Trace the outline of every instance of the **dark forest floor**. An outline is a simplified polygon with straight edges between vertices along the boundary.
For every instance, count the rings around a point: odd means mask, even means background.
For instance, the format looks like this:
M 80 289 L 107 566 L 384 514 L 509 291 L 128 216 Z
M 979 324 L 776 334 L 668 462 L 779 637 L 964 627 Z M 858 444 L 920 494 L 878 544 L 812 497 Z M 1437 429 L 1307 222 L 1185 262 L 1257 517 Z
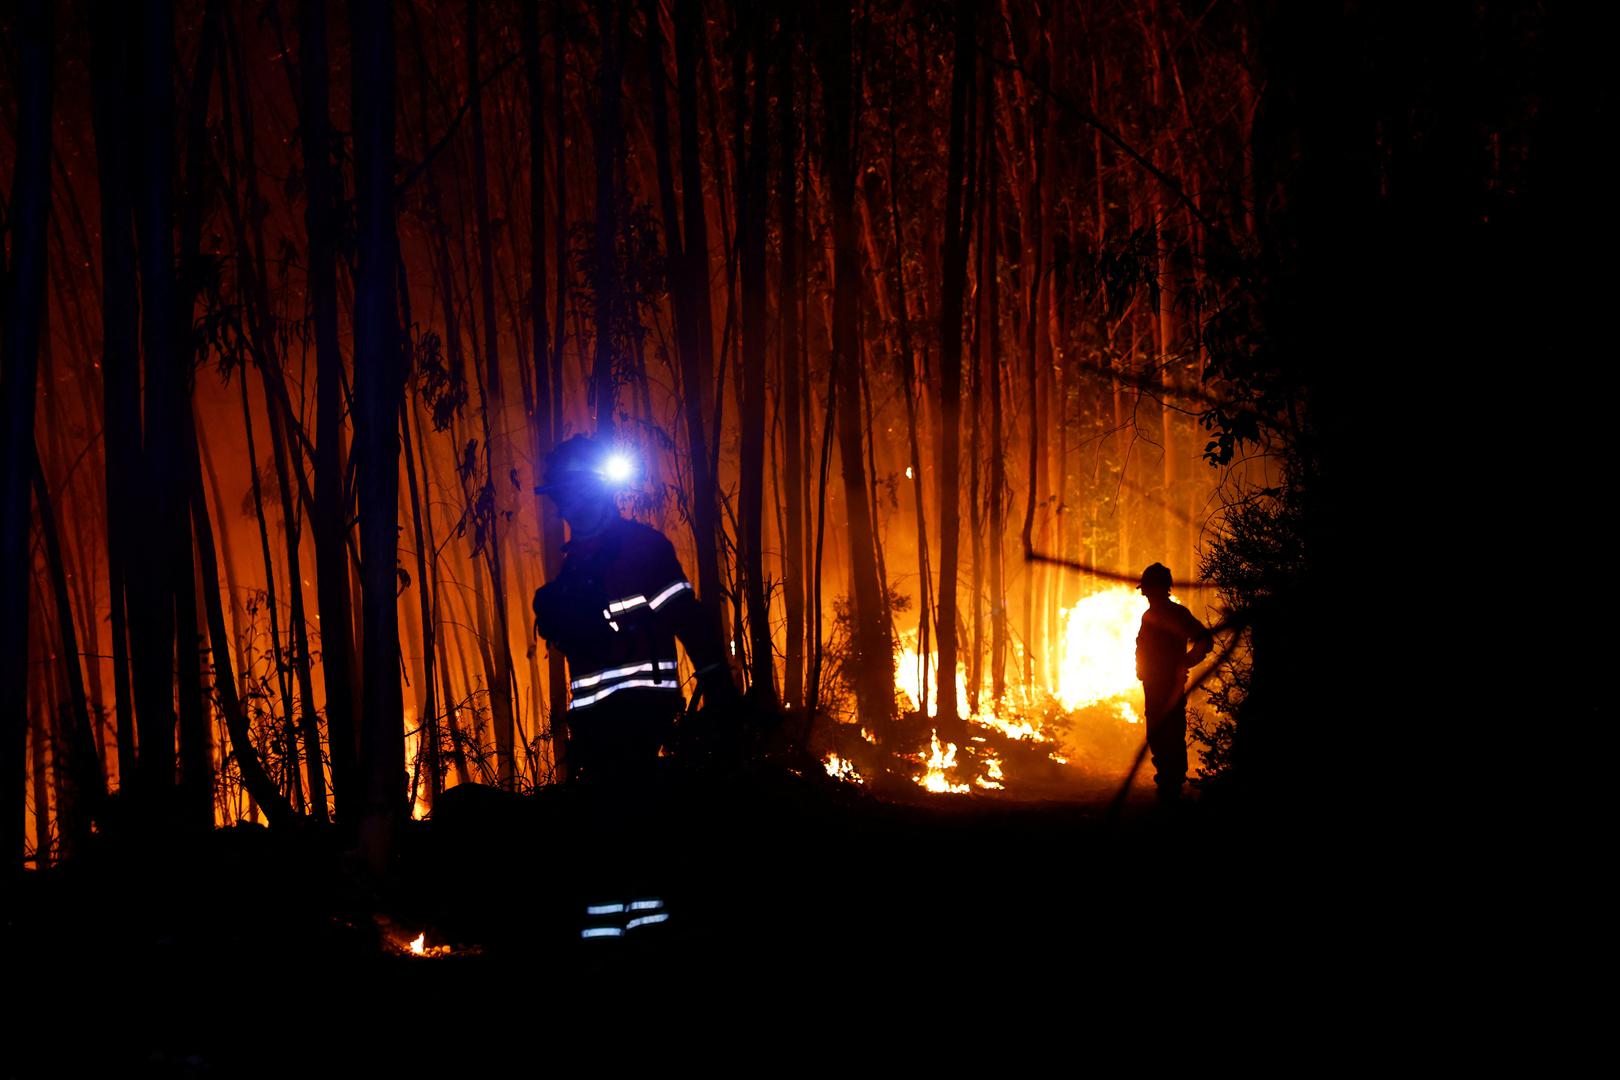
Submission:
M 528 1068 L 579 1046 L 612 1056 L 646 1053 L 671 1033 L 698 1051 L 719 1032 L 741 1031 L 809 1053 L 907 1030 L 900 1018 L 913 1015 L 935 1034 L 1035 1009 L 1075 1019 L 1103 1001 L 1134 1014 L 1154 1000 L 1181 1001 L 1273 968 L 1285 986 L 1332 970 L 1346 942 L 1335 883 L 1321 872 L 1336 854 L 1306 815 L 1251 815 L 1214 799 L 1169 814 L 1134 798 L 1113 815 L 1105 798 L 1022 803 L 986 795 L 882 800 L 852 785 L 780 772 L 665 774 L 656 793 L 629 807 L 568 788 L 523 798 L 470 787 L 446 795 L 432 821 L 410 823 L 396 874 L 382 889 L 368 888 L 330 830 L 283 835 L 244 826 L 181 842 L 108 844 L 44 875 L 29 875 L 6 904 L 12 990 L 23 998 L 9 1075 L 58 1075 L 69 1066 L 172 1075 L 405 1068 L 436 1062 L 457 1072 Z M 580 940 L 585 903 L 649 896 L 664 900 L 671 919 L 617 939 Z M 420 931 L 449 955 L 410 957 L 401 946 Z

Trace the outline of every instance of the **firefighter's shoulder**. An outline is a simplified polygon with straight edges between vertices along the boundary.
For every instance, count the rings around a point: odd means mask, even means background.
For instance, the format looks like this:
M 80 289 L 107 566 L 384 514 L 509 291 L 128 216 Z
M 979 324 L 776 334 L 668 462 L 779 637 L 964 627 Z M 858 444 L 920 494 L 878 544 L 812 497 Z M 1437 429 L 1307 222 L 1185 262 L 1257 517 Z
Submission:
M 664 533 L 653 527 L 627 519 L 621 537 L 620 557 L 635 566 L 634 577 L 650 600 L 656 600 L 654 611 L 681 590 L 691 588 L 672 543 Z
M 629 518 L 623 518 L 619 526 L 622 551 L 634 557 L 643 558 L 674 558 L 674 546 L 661 530 Z

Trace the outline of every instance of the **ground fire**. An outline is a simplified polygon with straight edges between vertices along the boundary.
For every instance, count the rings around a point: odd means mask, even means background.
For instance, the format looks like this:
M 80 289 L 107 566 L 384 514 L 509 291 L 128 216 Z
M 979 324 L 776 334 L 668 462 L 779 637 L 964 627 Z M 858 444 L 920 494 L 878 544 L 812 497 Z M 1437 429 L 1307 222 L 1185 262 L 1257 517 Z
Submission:
M 958 708 L 980 744 L 990 735 L 1041 745 L 1045 759 L 1061 766 L 1070 762 L 1063 750 L 1079 737 L 1114 742 L 1121 751 L 1108 759 L 1089 762 L 1110 776 L 1119 776 L 1132 760 L 1125 749 L 1136 737 L 1128 726 L 1142 723 L 1142 692 L 1136 669 L 1136 634 L 1148 604 L 1139 591 L 1121 585 L 1101 589 L 1059 612 L 1062 628 L 1053 683 L 1039 686 L 1032 696 L 1019 691 L 1003 698 L 1000 709 L 992 708 L 988 685 L 980 687 L 979 699 L 987 708 L 971 710 L 967 666 L 959 663 L 955 682 Z M 935 794 L 963 794 L 978 790 L 1018 794 L 1017 776 L 1009 778 L 999 757 L 982 754 L 968 779 L 948 779 L 958 768 L 958 747 L 930 729 L 928 747 L 910 757 L 918 769 L 913 778 L 917 785 Z M 915 715 L 922 707 L 919 676 L 923 668 L 915 650 L 907 645 L 896 654 L 896 687 Z M 834 750 L 823 759 L 828 776 L 863 782 L 854 764 Z M 930 656 L 927 684 L 929 717 L 938 718 L 937 653 Z M 1060 730 L 1044 730 L 1042 716 L 1061 720 Z M 862 729 L 861 738 L 867 741 L 871 733 Z

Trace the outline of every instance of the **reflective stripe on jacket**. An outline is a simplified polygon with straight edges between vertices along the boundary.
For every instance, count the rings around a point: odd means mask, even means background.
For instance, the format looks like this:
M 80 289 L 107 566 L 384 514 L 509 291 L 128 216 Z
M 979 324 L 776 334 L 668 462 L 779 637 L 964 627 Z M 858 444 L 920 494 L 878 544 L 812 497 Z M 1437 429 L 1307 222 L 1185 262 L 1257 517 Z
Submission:
M 681 567 L 669 540 L 658 530 L 621 517 L 596 536 L 565 544 L 565 560 L 557 577 L 534 593 L 535 631 L 566 655 L 570 676 L 570 712 L 592 711 L 606 700 L 630 705 L 647 693 L 676 710 L 681 702 L 675 638 L 680 635 L 695 663 L 705 664 L 719 658 L 701 655 L 718 646 L 693 629 L 701 627 L 701 615 L 692 586 Z

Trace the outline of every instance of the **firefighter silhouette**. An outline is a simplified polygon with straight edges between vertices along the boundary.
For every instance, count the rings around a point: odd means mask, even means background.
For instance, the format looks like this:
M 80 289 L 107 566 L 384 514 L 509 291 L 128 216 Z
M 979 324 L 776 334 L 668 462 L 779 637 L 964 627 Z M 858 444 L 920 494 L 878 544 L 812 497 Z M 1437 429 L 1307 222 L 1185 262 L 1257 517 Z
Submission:
M 1211 632 L 1186 608 L 1171 599 L 1172 579 L 1170 569 L 1156 562 L 1143 571 L 1139 589 L 1148 600 L 1150 608 L 1143 614 L 1136 642 L 1137 675 L 1143 685 L 1147 738 L 1155 771 L 1155 784 L 1160 802 L 1173 803 L 1179 800 L 1187 774 L 1186 730 L 1186 683 L 1188 671 L 1208 654 L 1214 642 Z
M 706 709 L 727 709 L 739 698 L 718 629 L 698 601 L 669 541 L 660 531 L 620 515 L 616 496 L 635 483 L 637 470 L 631 455 L 582 434 L 559 444 L 545 460 L 545 483 L 535 491 L 549 495 L 570 529 L 559 574 L 534 593 L 535 631 L 567 659 L 571 693 L 564 716 L 569 774 L 587 790 L 595 826 L 593 842 L 601 848 L 586 860 L 595 867 L 596 894 L 587 902 L 584 938 L 612 938 L 667 921 L 668 913 L 655 888 L 660 858 L 657 760 L 661 749 L 670 743 L 684 707 L 675 644 L 679 637 L 696 669 Z

